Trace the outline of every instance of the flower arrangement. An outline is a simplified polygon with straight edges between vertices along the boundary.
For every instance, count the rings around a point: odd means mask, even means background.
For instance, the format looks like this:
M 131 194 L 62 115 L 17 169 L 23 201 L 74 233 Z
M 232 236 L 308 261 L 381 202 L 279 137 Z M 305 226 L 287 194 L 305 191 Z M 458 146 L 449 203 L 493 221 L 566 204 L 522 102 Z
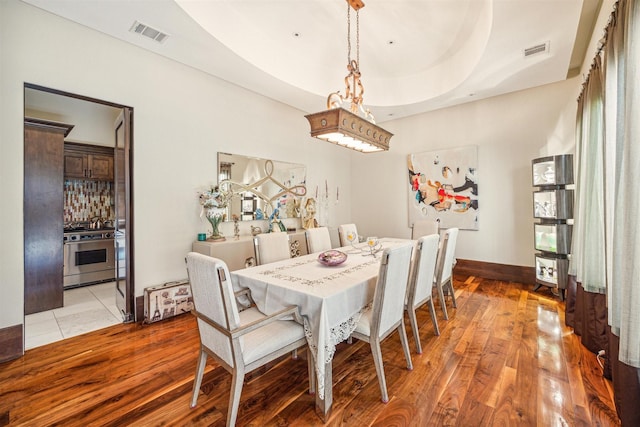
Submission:
M 199 193 L 199 200 L 204 209 L 209 209 L 218 208 L 225 209 L 228 205 L 232 198 L 232 194 L 230 192 L 221 190 L 218 185 L 212 187 Z
M 214 241 L 221 241 L 226 240 L 219 230 L 219 223 L 225 219 L 227 207 L 234 195 L 231 192 L 223 190 L 218 186 L 213 186 L 204 191 L 200 192 L 198 196 L 200 204 L 202 207 L 200 217 L 204 215 L 212 226 L 212 233 L 210 239 Z

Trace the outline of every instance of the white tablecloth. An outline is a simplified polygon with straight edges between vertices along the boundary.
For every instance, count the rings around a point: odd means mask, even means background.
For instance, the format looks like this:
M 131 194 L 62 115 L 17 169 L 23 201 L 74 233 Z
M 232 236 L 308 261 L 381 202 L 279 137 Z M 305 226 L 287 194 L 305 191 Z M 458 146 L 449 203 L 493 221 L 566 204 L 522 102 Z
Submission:
M 381 252 L 375 257 L 354 253 L 351 247 L 337 249 L 349 254 L 344 264 L 332 267 L 324 266 L 317 261 L 317 253 L 264 265 L 231 272 L 232 281 L 236 289 L 249 288 L 259 310 L 266 314 L 271 314 L 291 305 L 297 305 L 303 318 L 308 341 L 315 358 L 319 398 L 324 398 L 325 363 L 331 362 L 337 344 L 345 340 L 355 328 L 364 308 L 372 301 L 379 268 Z M 395 246 L 407 240 L 381 239 L 383 248 Z

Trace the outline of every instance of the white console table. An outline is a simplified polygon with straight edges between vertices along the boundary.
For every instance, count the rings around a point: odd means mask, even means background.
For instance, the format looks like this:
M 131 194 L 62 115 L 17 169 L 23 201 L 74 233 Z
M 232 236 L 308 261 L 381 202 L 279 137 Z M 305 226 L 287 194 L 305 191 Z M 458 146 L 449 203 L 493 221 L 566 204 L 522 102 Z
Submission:
M 192 251 L 223 260 L 227 265 L 230 271 L 239 270 L 251 265 L 255 265 L 255 254 L 253 242 L 253 236 L 240 236 L 238 240 L 232 236 L 226 238 L 226 240 L 221 242 L 205 241 L 194 241 L 192 245 Z M 292 256 L 299 256 L 308 254 L 306 239 L 304 230 L 299 230 L 294 232 L 288 232 L 289 240 L 292 252 Z

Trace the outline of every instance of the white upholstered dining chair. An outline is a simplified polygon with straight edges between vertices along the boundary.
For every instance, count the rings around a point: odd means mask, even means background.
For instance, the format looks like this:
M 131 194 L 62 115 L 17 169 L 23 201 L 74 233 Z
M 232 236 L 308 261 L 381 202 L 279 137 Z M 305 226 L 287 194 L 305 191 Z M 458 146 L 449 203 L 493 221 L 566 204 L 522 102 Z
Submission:
M 364 312 L 351 336 L 369 343 L 370 345 L 378 379 L 383 403 L 388 403 L 388 395 L 381 351 L 380 342 L 396 330 L 398 331 L 409 370 L 413 369 L 403 318 L 405 298 L 411 263 L 412 243 L 407 243 L 397 247 L 385 249 L 382 256 L 372 307 Z
M 355 224 L 343 224 L 338 227 L 340 244 L 342 246 L 346 246 L 351 244 L 347 237 L 349 234 L 353 234 L 353 243 L 358 243 L 358 235 L 357 228 Z
M 226 426 L 235 426 L 241 393 L 245 374 L 297 349 L 307 344 L 303 326 L 293 320 L 285 320 L 293 317 L 300 320 L 297 307 L 291 306 L 269 316 L 263 314 L 254 307 L 240 312 L 238 311 L 227 266 L 224 261 L 197 253 L 191 252 L 186 257 L 187 270 L 190 282 L 194 305 L 193 313 L 197 318 L 197 322 L 201 344 L 192 393 L 191 408 L 196 406 L 208 355 L 212 357 L 232 375 L 230 399 Z M 315 391 L 315 373 L 313 366 L 312 357 L 308 357 L 310 391 Z
M 322 252 L 328 250 L 332 248 L 331 243 L 331 239 L 329 231 L 327 227 L 319 227 L 307 229 L 305 233 L 307 242 L 308 253 L 313 253 Z
M 422 220 L 418 220 L 413 223 L 412 230 L 412 239 L 417 240 L 423 236 L 435 234 L 439 234 L 439 222 L 435 220 L 424 219 Z
M 406 308 L 412 328 L 418 354 L 422 353 L 418 324 L 416 314 L 416 310 L 424 304 L 428 304 L 430 314 L 436 335 L 440 335 L 432 296 L 436 263 L 439 243 L 439 235 L 436 234 L 419 237 L 414 253 L 413 269 L 409 286 Z
M 438 259 L 436 265 L 436 270 L 434 283 L 437 288 L 440 304 L 444 314 L 444 318 L 448 320 L 448 316 L 445 298 L 445 293 L 451 294 L 453 308 L 457 307 L 455 298 L 455 294 L 453 286 L 453 269 L 456 244 L 459 228 L 448 228 L 442 237 L 438 254 Z
M 257 264 L 261 265 L 270 263 L 290 258 L 291 256 L 291 251 L 288 234 L 283 232 L 271 233 L 259 234 L 254 237 L 254 244 Z

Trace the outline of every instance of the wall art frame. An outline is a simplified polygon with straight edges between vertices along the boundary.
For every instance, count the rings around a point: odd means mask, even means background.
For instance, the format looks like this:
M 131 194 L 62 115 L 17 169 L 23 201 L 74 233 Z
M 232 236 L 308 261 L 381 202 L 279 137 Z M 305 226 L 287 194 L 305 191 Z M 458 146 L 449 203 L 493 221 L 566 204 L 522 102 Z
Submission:
M 479 212 L 478 191 L 478 147 L 474 145 L 463 147 L 414 153 L 407 156 L 408 176 L 408 193 L 409 227 L 417 220 L 430 219 L 438 221 L 441 229 L 451 228 L 455 227 L 467 230 L 479 230 L 478 216 Z

